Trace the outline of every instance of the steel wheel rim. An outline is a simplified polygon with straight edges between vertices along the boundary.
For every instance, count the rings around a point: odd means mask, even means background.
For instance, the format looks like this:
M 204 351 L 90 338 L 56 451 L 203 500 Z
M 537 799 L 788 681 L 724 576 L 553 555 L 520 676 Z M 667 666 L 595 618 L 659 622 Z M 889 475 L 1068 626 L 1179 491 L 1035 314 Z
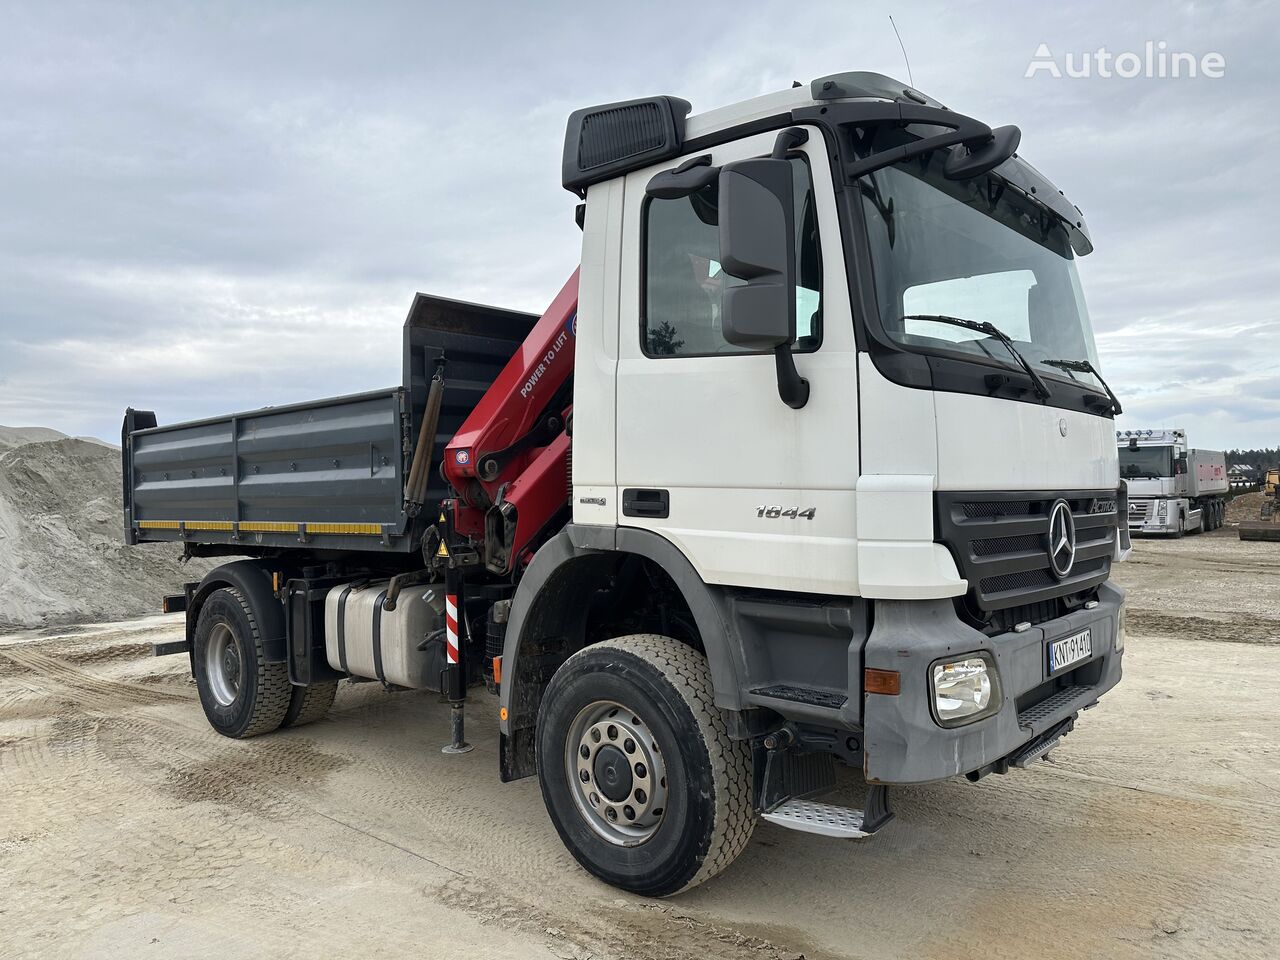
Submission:
M 225 707 L 230 706 L 235 702 L 241 688 L 243 667 L 237 643 L 230 627 L 223 623 L 213 626 L 205 652 L 205 665 L 211 693 L 218 704 Z
M 621 846 L 638 846 L 652 838 L 665 818 L 668 794 L 666 767 L 654 735 L 636 712 L 614 701 L 596 701 L 583 708 L 573 720 L 566 741 L 565 768 L 570 790 L 582 817 L 597 834 L 610 843 Z M 627 762 L 625 776 L 621 764 L 622 758 Z

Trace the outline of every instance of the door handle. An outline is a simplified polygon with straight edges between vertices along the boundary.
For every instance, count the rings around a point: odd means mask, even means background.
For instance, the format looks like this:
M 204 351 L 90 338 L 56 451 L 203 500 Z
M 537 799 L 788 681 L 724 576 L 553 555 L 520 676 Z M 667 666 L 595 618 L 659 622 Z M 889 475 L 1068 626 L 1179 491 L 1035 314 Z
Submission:
M 623 516 L 650 518 L 669 518 L 669 492 L 664 489 L 644 489 L 628 488 L 623 490 Z

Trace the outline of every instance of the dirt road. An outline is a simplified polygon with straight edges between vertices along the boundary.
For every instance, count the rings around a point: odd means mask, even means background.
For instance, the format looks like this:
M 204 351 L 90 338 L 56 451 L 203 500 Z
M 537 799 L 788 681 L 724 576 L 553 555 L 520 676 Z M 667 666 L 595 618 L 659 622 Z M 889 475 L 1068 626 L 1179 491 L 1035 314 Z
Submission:
M 723 877 L 673 901 L 649 902 L 605 888 L 579 870 L 554 836 L 534 781 L 499 784 L 492 700 L 475 692 L 469 731 L 478 748 L 466 757 L 444 757 L 447 711 L 429 694 L 385 694 L 373 684 L 344 685 L 330 719 L 298 730 L 243 742 L 221 739 L 206 726 L 183 658 L 150 659 L 149 643 L 180 633 L 174 618 L 88 628 L 57 636 L 0 639 L 0 957 L 183 957 L 728 958 L 1274 957 L 1280 951 L 1280 730 L 1276 674 L 1280 669 L 1280 547 L 1240 543 L 1224 530 L 1217 535 L 1139 544 L 1135 561 L 1121 570 L 1133 610 L 1125 679 L 1046 762 L 1025 773 L 895 792 L 896 822 L 868 842 L 838 842 L 761 825 L 743 858 Z M 851 776 L 841 790 L 854 803 L 860 784 Z

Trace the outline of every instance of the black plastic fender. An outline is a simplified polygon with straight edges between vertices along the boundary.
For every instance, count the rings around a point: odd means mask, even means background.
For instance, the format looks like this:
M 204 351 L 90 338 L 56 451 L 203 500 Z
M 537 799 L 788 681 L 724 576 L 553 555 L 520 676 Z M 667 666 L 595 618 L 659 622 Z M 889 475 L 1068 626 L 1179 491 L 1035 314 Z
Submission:
M 503 681 L 500 692 L 500 757 L 502 780 L 507 781 L 533 775 L 536 771 L 532 730 L 542 689 L 532 690 L 522 678 L 520 659 L 523 642 L 536 639 L 547 603 L 553 604 L 561 617 L 572 617 L 576 606 L 585 610 L 584 596 L 594 585 L 589 577 L 575 577 L 574 567 L 599 570 L 599 565 L 577 564 L 581 560 L 614 554 L 620 557 L 630 554 L 641 555 L 662 567 L 680 590 L 696 622 L 712 675 L 715 705 L 726 710 L 742 710 L 740 678 L 746 674 L 736 649 L 727 608 L 721 595 L 705 583 L 679 548 L 655 532 L 634 528 L 570 524 L 540 548 L 521 579 L 512 604 L 503 650 Z
M 237 588 L 248 600 L 256 618 L 261 635 L 267 662 L 284 662 L 287 657 L 285 614 L 283 603 L 276 597 L 272 587 L 271 571 L 265 562 L 254 560 L 239 560 L 218 567 L 207 573 L 188 601 L 186 617 L 186 637 L 193 649 L 196 624 L 205 599 L 218 589 L 229 586 Z

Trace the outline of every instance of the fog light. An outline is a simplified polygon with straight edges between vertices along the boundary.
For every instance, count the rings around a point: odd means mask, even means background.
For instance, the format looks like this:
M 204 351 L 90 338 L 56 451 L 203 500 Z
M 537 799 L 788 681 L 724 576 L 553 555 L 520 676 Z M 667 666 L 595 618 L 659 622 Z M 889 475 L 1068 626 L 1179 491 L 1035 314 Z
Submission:
M 1114 648 L 1117 653 L 1122 652 L 1124 648 L 1126 636 L 1126 607 L 1122 602 L 1118 612 L 1115 631 L 1115 639 Z
M 956 726 L 977 720 L 998 710 L 1000 704 L 998 675 L 994 666 L 985 656 L 973 655 L 960 660 L 934 663 L 931 672 L 931 681 L 935 719 L 944 727 Z

